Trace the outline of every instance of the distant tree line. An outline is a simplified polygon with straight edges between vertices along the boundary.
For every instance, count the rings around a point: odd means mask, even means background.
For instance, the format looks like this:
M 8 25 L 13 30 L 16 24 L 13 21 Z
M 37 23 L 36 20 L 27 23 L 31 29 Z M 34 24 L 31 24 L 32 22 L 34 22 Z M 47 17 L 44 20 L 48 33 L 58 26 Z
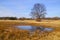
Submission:
M 15 17 L 0 17 L 0 20 L 36 20 L 32 18 L 27 18 L 23 17 L 19 18 Z M 50 17 L 48 18 L 41 18 L 39 19 L 50 20 L 60 20 L 60 17 L 51 17 L 53 18 Z
M 23 18 L 18 18 L 18 20 L 34 20 L 32 18 L 28 18 L 22 17 Z
M 50 20 L 60 20 L 60 17 L 51 17 L 53 18 L 49 17 L 51 18 L 43 18 L 41 19 Z
M 17 20 L 17 17 L 0 17 L 0 20 Z
M 23 17 L 19 18 L 15 17 L 0 17 L 0 20 L 34 20 L 31 18 L 27 18 Z

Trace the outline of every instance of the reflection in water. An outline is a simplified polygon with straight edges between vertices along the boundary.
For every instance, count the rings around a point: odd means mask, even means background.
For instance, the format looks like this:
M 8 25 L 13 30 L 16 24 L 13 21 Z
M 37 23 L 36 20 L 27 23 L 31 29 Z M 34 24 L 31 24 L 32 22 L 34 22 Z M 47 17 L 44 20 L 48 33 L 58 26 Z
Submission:
M 33 31 L 37 30 L 46 31 L 52 31 L 54 29 L 52 28 L 46 28 L 39 26 L 41 27 L 33 26 L 17 26 L 17 28 L 24 30 L 28 30 Z

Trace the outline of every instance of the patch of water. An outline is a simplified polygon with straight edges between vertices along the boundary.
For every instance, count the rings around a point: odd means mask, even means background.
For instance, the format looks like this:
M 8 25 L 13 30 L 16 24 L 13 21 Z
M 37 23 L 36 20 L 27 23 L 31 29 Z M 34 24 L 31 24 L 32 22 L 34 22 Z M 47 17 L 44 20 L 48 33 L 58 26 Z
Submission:
M 52 31 L 54 29 L 52 28 L 46 28 L 39 26 L 41 27 L 33 26 L 15 26 L 18 28 L 24 30 L 28 30 L 33 31 L 37 30 L 46 31 Z

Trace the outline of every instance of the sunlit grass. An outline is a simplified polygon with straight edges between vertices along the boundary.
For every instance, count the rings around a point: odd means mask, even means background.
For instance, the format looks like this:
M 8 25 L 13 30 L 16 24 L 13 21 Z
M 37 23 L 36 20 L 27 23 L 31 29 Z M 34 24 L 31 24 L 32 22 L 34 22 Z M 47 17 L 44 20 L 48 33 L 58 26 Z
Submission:
M 51 21 L 53 20 L 49 21 L 46 21 L 48 20 L 40 22 L 36 22 L 35 20 L 23 20 L 25 21 L 17 20 L 0 20 L 0 40 L 60 40 L 60 20 Z M 14 26 L 18 26 L 16 25 L 33 25 L 37 26 L 50 27 L 54 28 L 54 31 L 48 32 L 42 32 L 38 30 L 32 33 L 31 33 L 27 30 L 21 30 L 14 27 Z

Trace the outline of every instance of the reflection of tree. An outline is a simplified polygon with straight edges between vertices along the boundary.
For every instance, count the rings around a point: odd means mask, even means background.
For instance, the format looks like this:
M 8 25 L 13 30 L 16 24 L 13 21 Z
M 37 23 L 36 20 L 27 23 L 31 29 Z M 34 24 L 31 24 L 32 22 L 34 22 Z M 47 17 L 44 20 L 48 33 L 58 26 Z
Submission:
M 45 28 L 44 27 L 32 26 L 32 31 L 37 30 L 41 30 L 42 32 Z
M 45 28 L 43 27 L 37 27 L 40 28 L 41 31 L 44 31 Z

